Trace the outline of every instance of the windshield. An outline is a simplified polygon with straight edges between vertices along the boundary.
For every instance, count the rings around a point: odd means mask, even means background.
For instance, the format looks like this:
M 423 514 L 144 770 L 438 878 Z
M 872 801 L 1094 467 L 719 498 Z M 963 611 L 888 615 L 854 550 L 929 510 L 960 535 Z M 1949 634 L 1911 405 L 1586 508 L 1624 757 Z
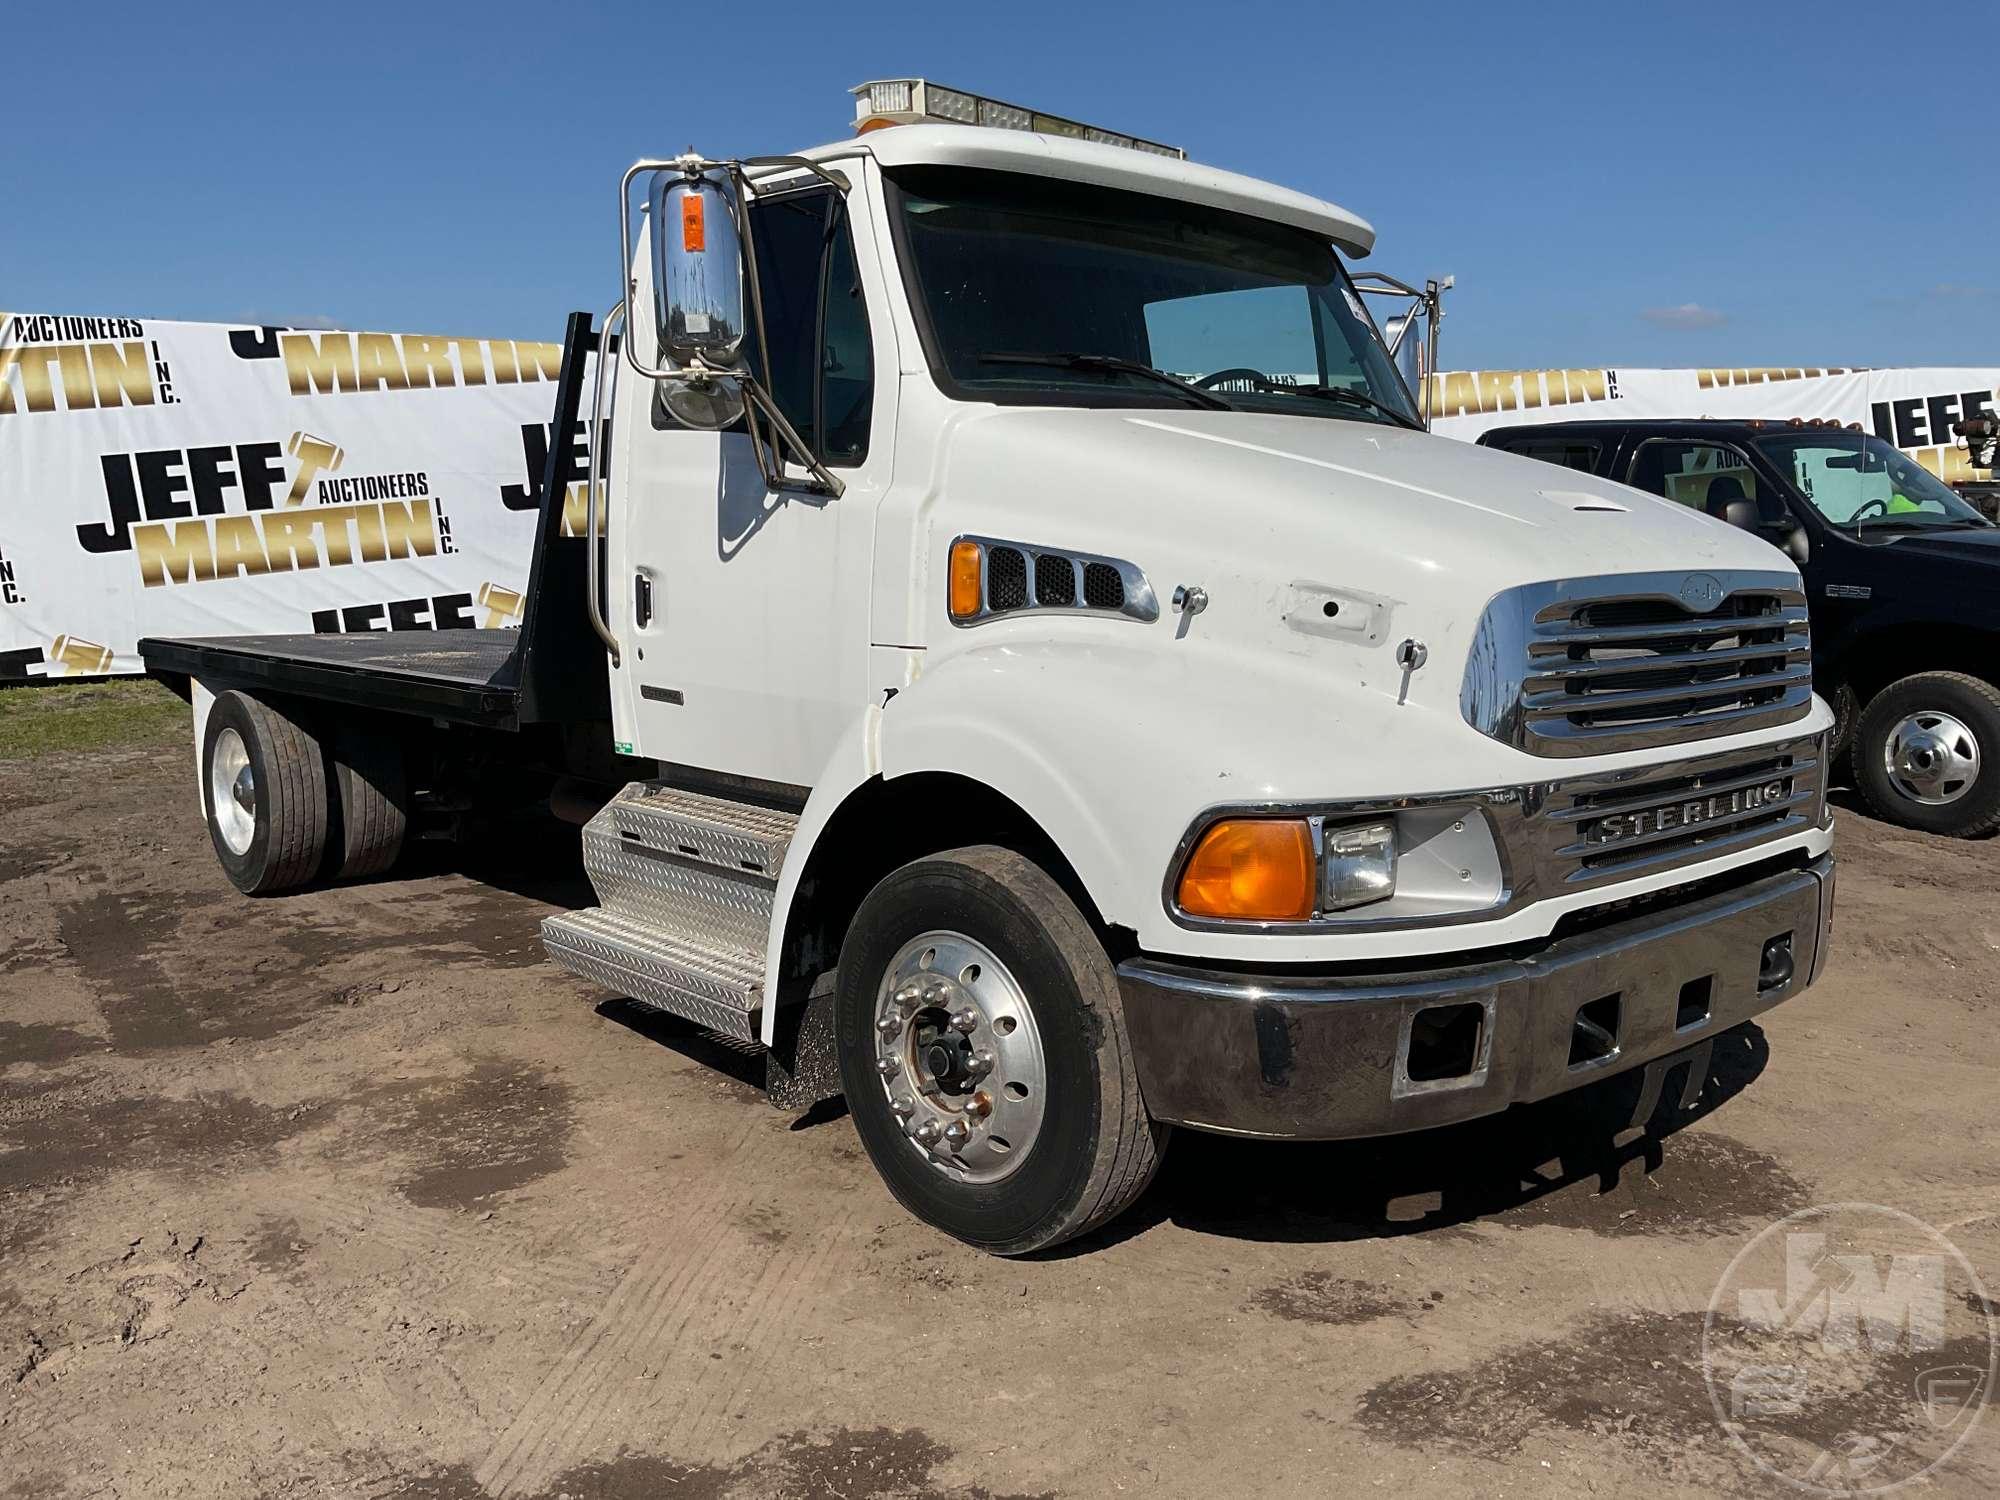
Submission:
M 1862 433 L 1817 433 L 1760 439 L 1756 445 L 1781 472 L 1790 476 L 1801 495 L 1829 522 L 1858 531 L 1892 528 L 1914 529 L 1988 524 L 1981 515 L 1912 458 L 1880 438 Z
M 948 393 L 963 399 L 1102 406 L 1203 406 L 1417 425 L 1415 406 L 1331 246 L 1304 230 L 1174 200 L 1010 173 L 928 168 L 896 173 L 899 231 L 932 365 Z

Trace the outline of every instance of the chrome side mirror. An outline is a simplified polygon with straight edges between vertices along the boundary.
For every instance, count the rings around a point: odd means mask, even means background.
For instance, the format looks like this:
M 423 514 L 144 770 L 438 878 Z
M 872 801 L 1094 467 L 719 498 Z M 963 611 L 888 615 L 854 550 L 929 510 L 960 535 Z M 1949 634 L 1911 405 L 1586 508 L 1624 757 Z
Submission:
M 739 380 L 747 322 L 745 307 L 745 251 L 739 227 L 742 207 L 733 178 L 720 169 L 699 172 L 659 171 L 653 174 L 648 195 L 657 338 L 660 354 L 677 368 L 706 367 L 709 377 L 666 382 L 661 393 L 675 418 L 693 428 L 716 431 L 732 424 L 742 416 L 744 399 Z

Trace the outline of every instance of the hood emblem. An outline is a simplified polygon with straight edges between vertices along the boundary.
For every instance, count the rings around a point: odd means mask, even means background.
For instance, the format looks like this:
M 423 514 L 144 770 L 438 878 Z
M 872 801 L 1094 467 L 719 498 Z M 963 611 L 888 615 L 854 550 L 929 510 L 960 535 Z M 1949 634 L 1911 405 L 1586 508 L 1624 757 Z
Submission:
M 1705 573 L 1695 573 L 1687 576 L 1679 591 L 1680 600 L 1692 610 L 1706 612 L 1716 607 L 1723 598 L 1723 587 L 1717 578 Z

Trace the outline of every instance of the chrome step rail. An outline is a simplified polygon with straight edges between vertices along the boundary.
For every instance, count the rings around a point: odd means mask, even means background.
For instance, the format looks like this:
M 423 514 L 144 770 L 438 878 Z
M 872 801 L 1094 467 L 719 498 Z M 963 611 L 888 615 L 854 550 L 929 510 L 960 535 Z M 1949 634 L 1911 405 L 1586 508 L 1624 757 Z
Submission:
M 764 954 L 778 879 L 797 819 L 790 813 L 656 783 L 632 783 L 594 816 L 584 831 L 584 859 L 601 907 L 549 917 L 542 925 L 545 947 L 558 966 L 641 1003 L 742 1040 L 757 1040 L 764 997 Z

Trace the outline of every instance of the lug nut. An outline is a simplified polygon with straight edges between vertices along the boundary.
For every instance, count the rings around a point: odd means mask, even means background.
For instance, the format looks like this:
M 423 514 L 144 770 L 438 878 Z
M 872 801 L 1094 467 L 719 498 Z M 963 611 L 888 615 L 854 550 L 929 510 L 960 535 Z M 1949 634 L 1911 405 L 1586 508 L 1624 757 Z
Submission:
M 933 1006 L 941 1005 L 947 997 L 948 993 L 946 986 L 942 982 L 933 981 L 923 992 L 924 1001 Z
M 906 1120 L 915 1110 L 914 1102 L 905 1097 L 896 1097 L 891 1100 L 890 1107 L 892 1112 L 900 1119 Z
M 895 993 L 894 1001 L 898 1009 L 906 1013 L 916 1008 L 922 998 L 922 988 L 913 983 L 904 986 Z
M 979 1013 L 973 1007 L 965 1007 L 954 1014 L 951 1019 L 951 1025 L 960 1032 L 969 1034 L 977 1028 L 979 1021 Z
M 970 1138 L 971 1130 L 963 1120 L 954 1120 L 944 1128 L 943 1137 L 946 1143 L 954 1150 L 960 1150 Z
M 894 1077 L 900 1070 L 900 1063 L 895 1058 L 884 1058 L 879 1060 L 876 1066 L 879 1075 L 885 1079 Z
M 966 1116 L 976 1119 L 985 1117 L 991 1111 L 991 1098 L 985 1091 L 981 1090 L 967 1097 L 963 1104 L 963 1110 Z
M 890 1037 L 900 1034 L 904 1026 L 904 1022 L 901 1017 L 885 1015 L 878 1020 L 876 1028 L 879 1034 L 885 1037 Z
M 943 1134 L 943 1129 L 935 1119 L 928 1118 L 918 1124 L 912 1133 L 914 1139 L 927 1146 L 935 1144 Z
M 991 1072 L 996 1065 L 995 1055 L 990 1050 L 979 1050 L 972 1055 L 967 1070 L 972 1076 L 979 1077 Z

